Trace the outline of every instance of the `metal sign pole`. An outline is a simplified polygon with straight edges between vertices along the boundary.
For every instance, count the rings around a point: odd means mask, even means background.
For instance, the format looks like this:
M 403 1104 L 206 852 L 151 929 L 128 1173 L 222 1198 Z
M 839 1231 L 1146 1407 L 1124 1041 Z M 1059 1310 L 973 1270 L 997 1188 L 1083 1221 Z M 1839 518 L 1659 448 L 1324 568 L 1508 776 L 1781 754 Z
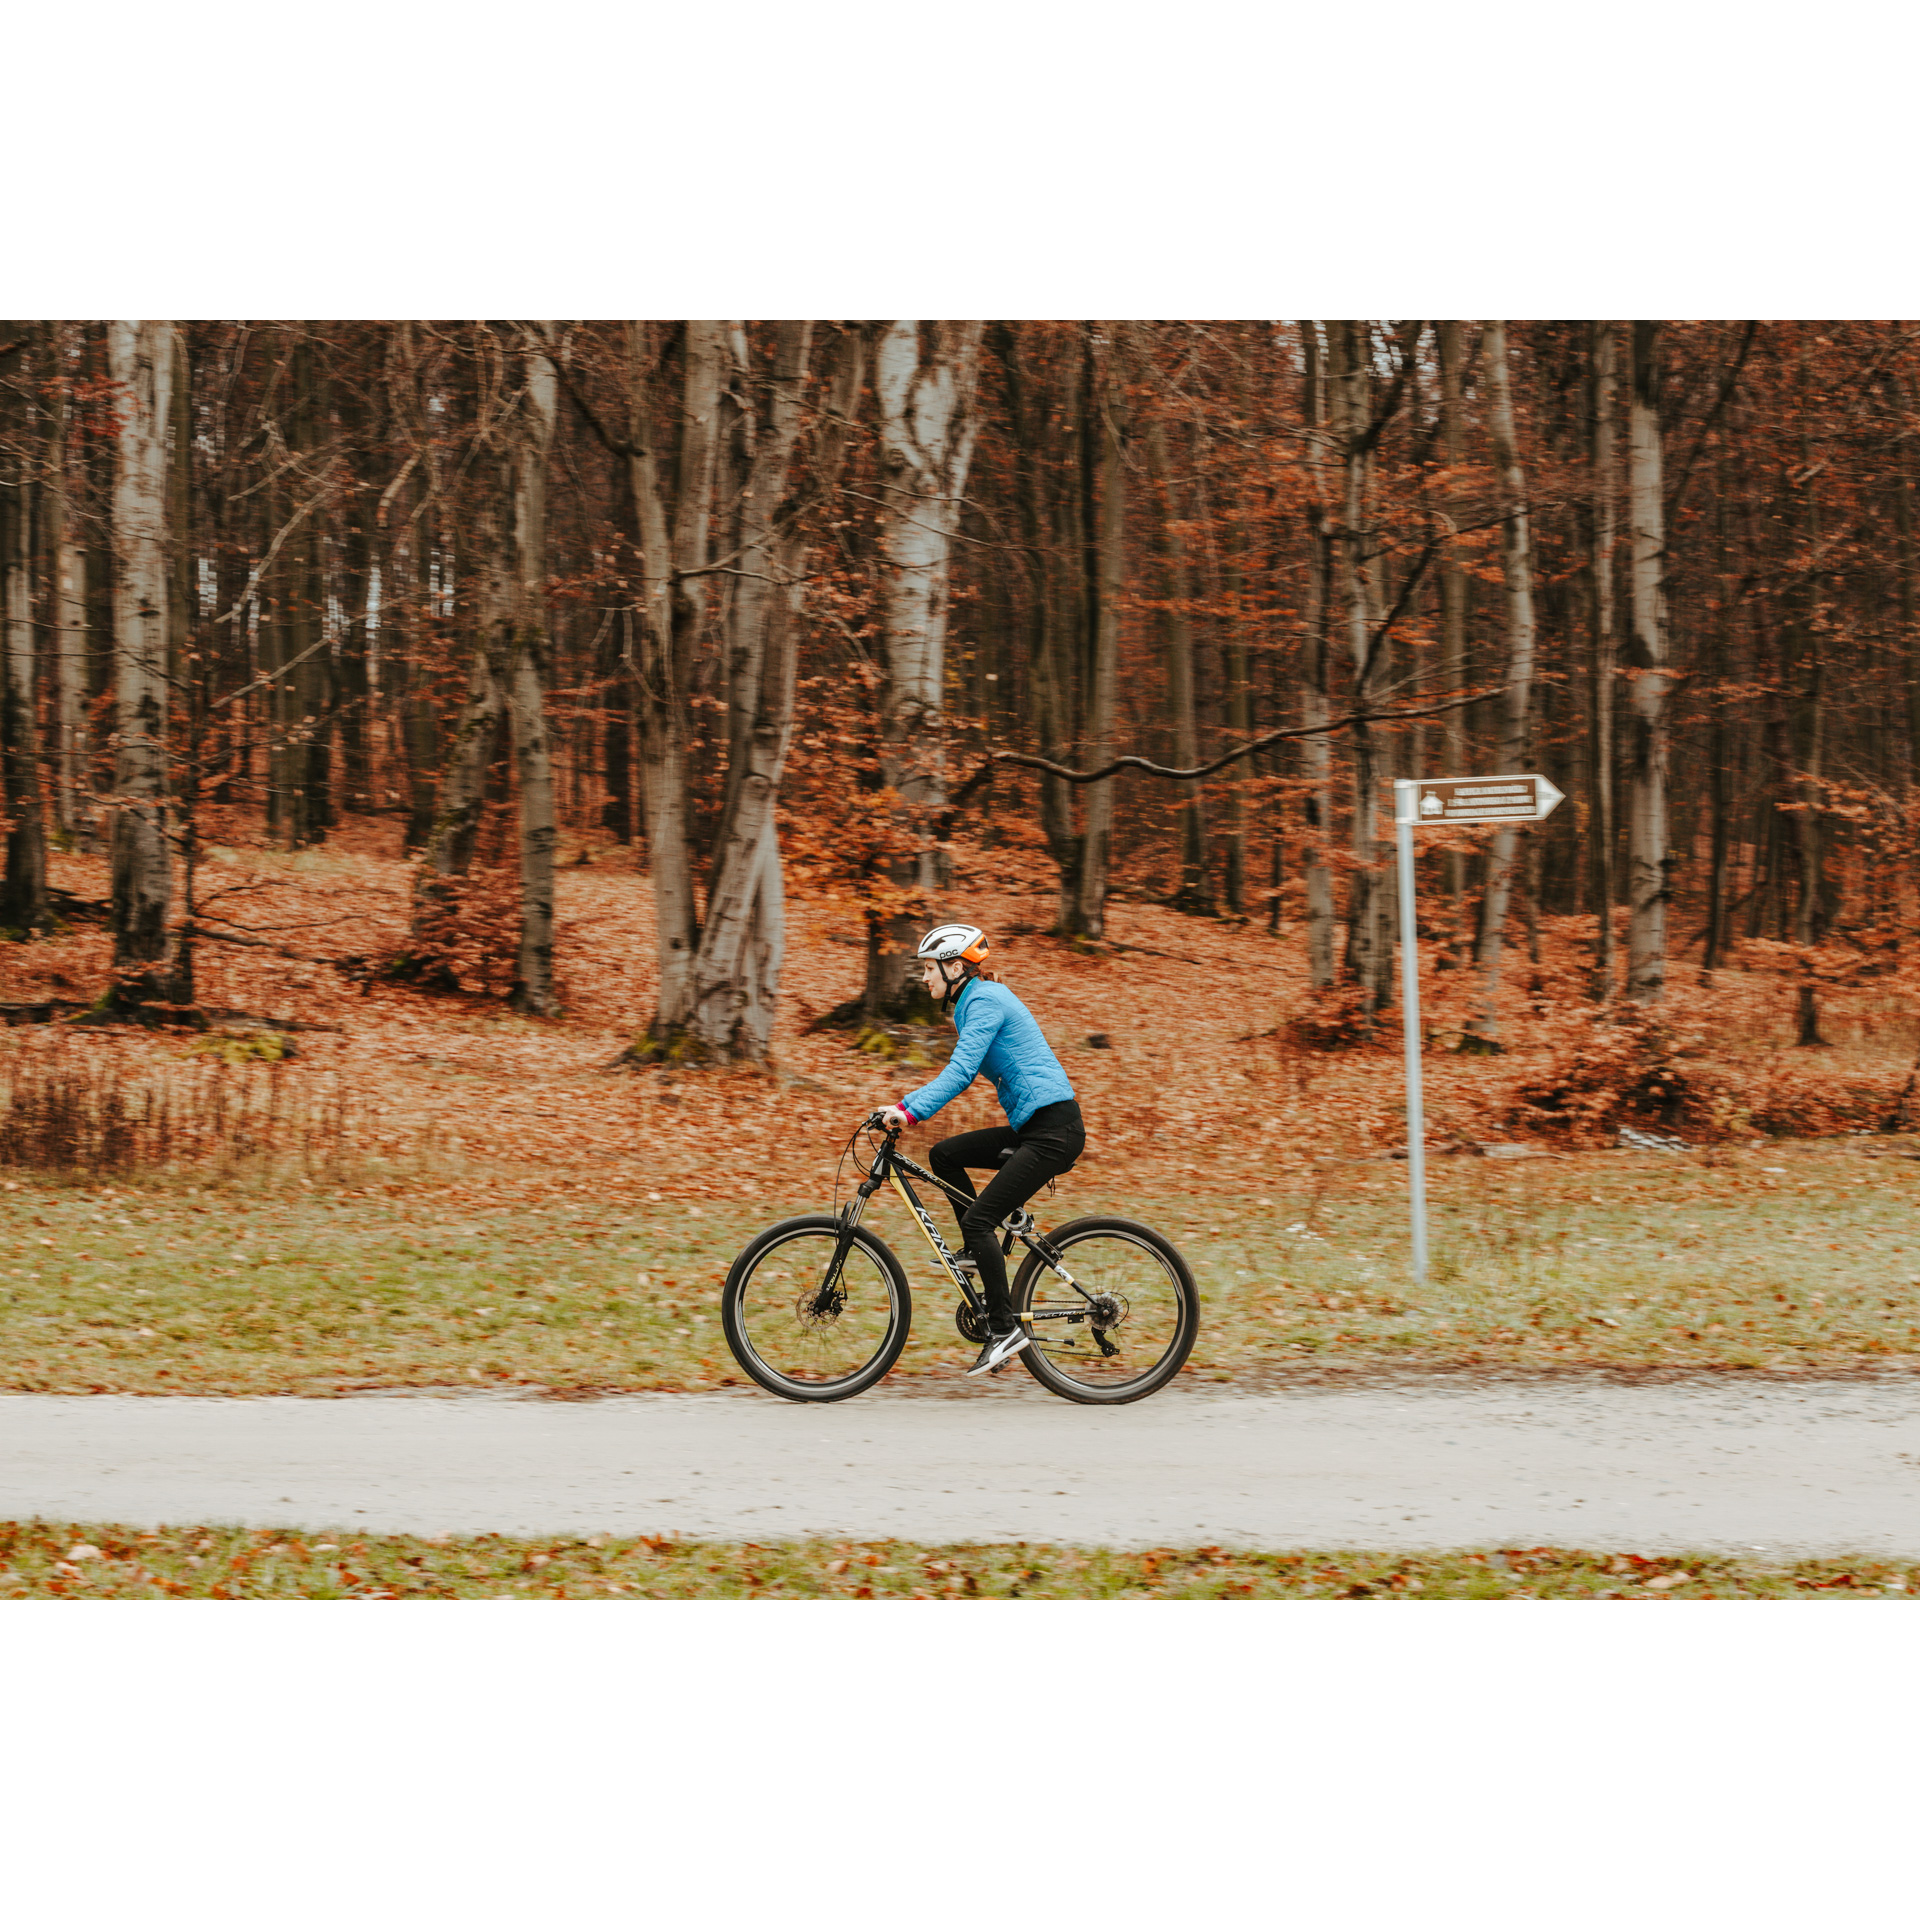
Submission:
M 1410 780 L 1395 781 L 1395 804 L 1405 1053 L 1408 1155 L 1414 1279 L 1424 1283 L 1428 1267 L 1428 1232 L 1425 1169 L 1421 1036 L 1413 832 L 1421 784 Z
M 1530 822 L 1545 819 L 1565 796 L 1546 776 L 1534 772 L 1420 781 L 1398 779 L 1394 782 L 1402 961 L 1408 1141 L 1414 1275 L 1419 1282 L 1427 1278 L 1428 1248 L 1418 978 L 1417 926 L 1412 832 L 1416 823 L 1444 827 Z

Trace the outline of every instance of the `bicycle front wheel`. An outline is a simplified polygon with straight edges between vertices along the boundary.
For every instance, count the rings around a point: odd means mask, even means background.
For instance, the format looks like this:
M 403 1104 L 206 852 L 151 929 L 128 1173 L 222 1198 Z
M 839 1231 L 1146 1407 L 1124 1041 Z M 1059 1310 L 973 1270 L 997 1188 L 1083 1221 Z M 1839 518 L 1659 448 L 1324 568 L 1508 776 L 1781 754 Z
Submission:
M 1060 1253 L 1060 1271 L 1051 1270 L 1037 1254 L 1029 1254 L 1013 1282 L 1013 1305 L 1034 1342 L 1019 1355 L 1030 1373 L 1054 1394 L 1085 1404 L 1122 1404 L 1151 1395 L 1181 1371 L 1191 1353 L 1199 1326 L 1198 1289 L 1178 1250 L 1150 1227 L 1118 1217 L 1089 1217 L 1071 1222 L 1047 1235 Z
M 892 1251 L 871 1230 L 855 1227 L 840 1271 L 829 1286 L 827 1278 L 840 1237 L 839 1221 L 831 1214 L 796 1217 L 763 1231 L 737 1258 L 724 1285 L 721 1303 L 723 1330 L 732 1354 L 755 1383 L 779 1396 L 802 1401 L 833 1401 L 852 1397 L 881 1380 L 896 1362 L 910 1332 L 911 1296 L 906 1274 Z

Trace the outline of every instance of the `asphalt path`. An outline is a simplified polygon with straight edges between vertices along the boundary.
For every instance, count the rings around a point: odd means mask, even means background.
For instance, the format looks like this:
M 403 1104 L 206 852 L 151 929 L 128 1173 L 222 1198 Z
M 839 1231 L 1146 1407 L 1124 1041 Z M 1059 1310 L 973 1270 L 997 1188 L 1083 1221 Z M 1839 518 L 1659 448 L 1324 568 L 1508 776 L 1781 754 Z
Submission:
M 0 1396 L 0 1517 L 139 1525 L 233 1523 L 420 1533 L 666 1533 L 715 1538 L 835 1537 L 1054 1541 L 1125 1546 L 1206 1542 L 1280 1549 L 1446 1549 L 1506 1543 L 1604 1548 L 1920 1554 L 1920 1382 L 1718 1380 L 1690 1384 L 1381 1382 L 1256 1394 L 1190 1389 L 1124 1409 L 1076 1408 L 1024 1383 L 998 1383 L 976 1396 L 929 1396 L 885 1389 L 837 1407 L 797 1406 L 744 1390 L 568 1403 L 491 1394 L 389 1394 L 340 1399 Z

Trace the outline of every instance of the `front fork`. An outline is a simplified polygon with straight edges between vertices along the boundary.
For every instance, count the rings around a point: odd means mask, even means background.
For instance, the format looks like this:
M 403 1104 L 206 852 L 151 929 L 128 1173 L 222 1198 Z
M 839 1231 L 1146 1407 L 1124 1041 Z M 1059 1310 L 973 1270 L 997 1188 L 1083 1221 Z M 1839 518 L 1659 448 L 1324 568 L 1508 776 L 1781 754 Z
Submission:
M 832 1310 L 839 1296 L 839 1278 L 867 1203 L 879 1182 L 871 1176 L 860 1183 L 856 1196 L 841 1209 L 835 1247 L 812 1308 L 814 1314 L 823 1314 Z

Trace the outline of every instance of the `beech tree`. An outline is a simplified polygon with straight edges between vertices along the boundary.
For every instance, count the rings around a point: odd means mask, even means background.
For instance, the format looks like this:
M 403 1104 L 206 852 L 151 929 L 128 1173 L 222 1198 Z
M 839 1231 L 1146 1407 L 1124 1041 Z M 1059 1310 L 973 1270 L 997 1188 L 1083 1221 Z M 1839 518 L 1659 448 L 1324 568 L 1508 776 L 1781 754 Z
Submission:
M 679 1058 L 695 1005 L 694 965 L 699 935 L 688 828 L 689 700 L 707 615 L 711 524 L 726 330 L 719 322 L 693 321 L 676 330 L 672 356 L 656 350 L 654 330 L 637 321 L 627 327 L 628 421 L 623 449 L 633 521 L 630 538 L 641 572 L 641 593 L 633 611 L 636 644 L 633 659 L 651 870 L 657 920 L 658 1002 L 648 1038 L 654 1054 Z
M 1505 678 L 1501 702 L 1497 773 L 1516 774 L 1528 770 L 1531 756 L 1531 716 L 1536 638 L 1530 512 L 1525 471 L 1520 464 L 1505 325 L 1497 321 L 1487 324 L 1482 356 L 1489 393 L 1489 431 L 1495 463 L 1501 521 L 1502 576 L 1507 619 Z M 1489 850 L 1477 954 L 1484 995 L 1484 1008 L 1473 1030 L 1488 1036 L 1497 1031 L 1496 993 L 1520 829 L 1505 825 L 1496 832 Z
M 73 472 L 68 446 L 73 419 L 70 326 L 51 321 L 44 327 L 49 374 L 45 390 L 46 453 L 41 495 L 42 552 L 49 568 L 47 618 L 52 633 L 48 763 L 52 774 L 54 816 L 61 831 L 74 840 L 90 833 L 92 821 L 90 784 L 86 776 L 87 743 L 85 709 L 88 685 L 88 625 L 85 551 L 71 503 Z
M 925 819 L 944 799 L 943 741 L 950 555 L 978 426 L 974 403 L 983 323 L 891 321 L 879 328 L 873 363 L 883 496 L 880 520 L 884 651 L 883 778 L 912 816 Z M 870 1013 L 899 1012 L 914 1004 L 916 927 L 924 916 L 903 908 L 870 918 L 866 1002 Z M 925 835 L 915 858 L 895 862 L 891 878 L 901 896 L 931 894 L 940 878 L 936 851 Z
M 542 1016 L 557 1011 L 553 982 L 554 865 L 557 836 L 553 760 L 546 710 L 552 651 L 543 597 L 548 574 L 547 473 L 556 412 L 557 380 L 550 357 L 538 340 L 516 342 L 523 369 L 522 394 L 502 430 L 500 536 L 492 551 L 489 659 L 496 677 L 502 679 L 518 779 L 521 927 L 512 1004 L 521 1011 Z
M 178 941 L 170 922 L 173 863 L 166 822 L 171 602 L 167 519 L 169 438 L 178 342 L 171 322 L 113 322 L 107 328 L 109 367 L 125 398 L 114 467 L 113 525 L 116 550 L 113 599 L 115 745 L 111 837 L 114 1004 L 133 1007 L 150 1000 L 192 1001 L 191 981 L 178 966 Z
M 1098 552 L 1098 605 L 1088 677 L 1087 730 L 1089 756 L 1097 765 L 1112 756 L 1120 643 L 1120 602 L 1126 567 L 1124 528 L 1126 511 L 1129 420 L 1124 390 L 1110 346 L 1103 358 L 1100 410 L 1100 510 Z M 1113 787 L 1104 781 L 1091 787 L 1086 801 L 1073 912 L 1065 930 L 1075 936 L 1097 940 L 1104 937 L 1111 862 Z
M 1589 837 L 1597 926 L 1594 971 L 1595 997 L 1603 1001 L 1611 997 L 1615 982 L 1613 904 L 1616 892 L 1614 849 L 1614 718 L 1617 648 L 1615 577 L 1618 461 L 1617 418 L 1619 327 L 1613 322 L 1595 322 L 1591 329 L 1593 412 L 1591 474 L 1594 531 L 1591 554 L 1593 611 L 1590 750 L 1592 803 Z
M 1327 428 L 1320 330 L 1315 323 L 1302 323 L 1302 415 L 1312 487 L 1306 510 L 1308 545 L 1303 585 L 1299 676 L 1301 725 L 1307 730 L 1301 746 L 1303 854 L 1308 980 L 1314 991 L 1331 990 L 1335 980 L 1335 897 L 1329 853 L 1333 844 L 1332 741 L 1326 729 L 1330 720 L 1331 621 L 1333 617 L 1335 530 L 1326 471 L 1331 435 Z
M 1630 784 L 1629 792 L 1630 904 L 1627 993 L 1638 1002 L 1658 999 L 1665 981 L 1668 866 L 1668 707 L 1672 686 L 1668 657 L 1662 477 L 1662 446 L 1655 322 L 1631 322 L 1632 393 L 1629 414 L 1629 461 L 1632 636 Z
M 7 817 L 4 875 L 0 880 L 0 933 L 18 937 L 47 923 L 46 859 L 36 718 L 37 693 L 31 595 L 32 520 L 31 409 L 31 332 L 21 323 L 0 323 L 0 377 L 4 377 L 9 450 L 0 454 L 0 755 L 4 760 L 4 794 Z
M 1460 476 L 1464 463 L 1464 327 L 1460 321 L 1442 321 L 1436 330 L 1440 393 L 1438 431 L 1448 474 L 1446 524 L 1448 537 L 1439 555 L 1438 586 L 1441 609 L 1441 689 L 1450 699 L 1464 694 L 1467 686 L 1467 636 L 1469 576 L 1461 551 L 1462 490 Z M 1464 920 L 1465 859 L 1455 848 L 1446 854 L 1446 888 L 1449 906 L 1443 960 L 1449 967 L 1461 964 L 1469 947 Z M 1440 776 L 1455 779 L 1466 773 L 1466 712 L 1457 706 L 1444 717 Z
M 628 661 L 645 778 L 647 839 L 658 922 L 659 988 L 655 1017 L 625 1056 L 634 1064 L 762 1060 L 768 1051 L 785 940 L 784 892 L 775 815 L 792 735 L 807 507 L 839 465 L 865 365 L 857 331 L 841 330 L 812 435 L 813 479 L 796 478 L 793 461 L 807 424 L 814 327 L 808 322 L 780 323 L 764 361 L 741 325 L 693 322 L 662 341 L 634 322 L 620 343 L 627 427 L 617 434 L 600 418 L 582 386 L 583 367 L 566 343 L 550 350 L 579 414 L 619 467 L 627 549 L 639 569 L 639 594 L 627 613 L 635 645 Z M 696 732 L 694 679 L 710 656 L 725 679 L 726 755 L 703 914 L 697 912 L 689 769 Z M 725 552 L 713 559 L 715 522 Z
M 739 559 L 727 613 L 729 749 L 724 802 L 695 972 L 694 1036 L 713 1058 L 764 1060 L 769 1053 L 786 937 L 785 889 L 776 818 L 793 731 L 806 545 L 805 509 L 838 475 L 864 375 L 864 340 L 856 328 L 841 329 L 830 356 L 823 411 L 815 429 L 812 474 L 790 487 L 789 468 L 801 430 L 812 338 L 811 323 L 790 321 L 778 328 L 763 410 L 754 397 L 755 374 L 744 332 L 735 334 L 735 375 L 742 468 L 733 545 Z
M 1371 499 L 1375 451 L 1401 399 L 1420 331 L 1418 322 L 1402 335 L 1400 365 L 1387 392 L 1375 402 L 1372 343 L 1366 323 L 1349 321 L 1329 324 L 1332 347 L 1329 368 L 1330 425 L 1342 458 L 1342 484 L 1334 557 L 1334 586 L 1347 639 L 1354 710 L 1363 715 L 1372 703 L 1384 661 L 1385 609 L 1377 606 L 1374 569 L 1378 554 Z M 1387 879 L 1381 856 L 1378 791 L 1383 772 L 1380 737 L 1364 717 L 1351 728 L 1350 881 L 1346 967 L 1357 988 L 1362 1022 L 1366 1027 L 1391 1002 L 1393 949 Z

